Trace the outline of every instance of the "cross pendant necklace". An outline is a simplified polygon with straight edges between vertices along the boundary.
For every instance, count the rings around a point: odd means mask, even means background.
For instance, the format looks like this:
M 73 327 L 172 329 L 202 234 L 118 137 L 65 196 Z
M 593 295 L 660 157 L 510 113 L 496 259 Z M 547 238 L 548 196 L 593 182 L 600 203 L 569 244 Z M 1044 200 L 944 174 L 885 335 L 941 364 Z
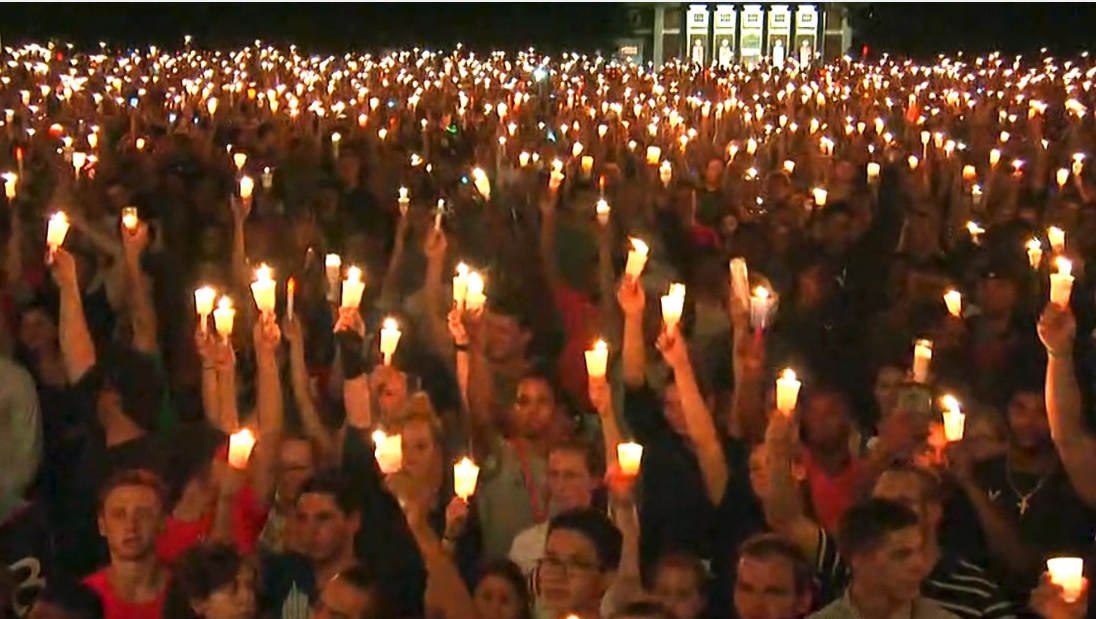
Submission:
M 1017 485 L 1013 479 L 1010 459 L 1006 456 L 1005 470 L 1006 480 L 1010 489 L 1017 498 L 1018 517 L 1022 519 L 1031 506 L 1030 502 L 1032 498 L 1043 486 L 1054 471 L 1054 468 L 1043 474 L 1029 492 L 1024 493 L 1017 489 Z
M 1029 507 L 1029 503 L 1030 495 L 1026 496 L 1020 496 L 1017 504 L 1020 516 L 1023 517 L 1026 513 Z

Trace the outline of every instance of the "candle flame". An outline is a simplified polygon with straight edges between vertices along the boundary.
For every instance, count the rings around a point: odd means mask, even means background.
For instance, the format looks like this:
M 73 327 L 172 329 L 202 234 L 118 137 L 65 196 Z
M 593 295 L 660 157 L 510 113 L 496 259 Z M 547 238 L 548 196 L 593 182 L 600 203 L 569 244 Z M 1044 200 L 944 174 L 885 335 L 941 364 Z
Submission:
M 789 368 L 785 368 L 782 373 L 782 379 L 788 381 L 793 381 L 797 380 L 797 376 L 795 372 Z
M 383 329 L 393 331 L 400 329 L 398 323 L 394 318 L 388 317 L 384 319 L 383 325 Z
M 347 269 L 347 281 L 359 282 L 360 280 L 361 282 L 362 272 L 359 268 L 355 266 L 352 266 Z
M 218 302 L 218 306 L 217 306 L 219 310 L 228 310 L 232 309 L 232 303 L 231 299 L 227 296 L 222 296 Z
M 633 250 L 638 254 L 644 256 L 648 256 L 649 248 L 647 244 L 641 240 L 637 238 L 631 237 L 630 240 L 633 246 Z
M 1066 276 L 1070 276 L 1072 271 L 1072 262 L 1064 257 L 1060 256 L 1056 258 L 1056 264 L 1058 271 L 1059 275 Z

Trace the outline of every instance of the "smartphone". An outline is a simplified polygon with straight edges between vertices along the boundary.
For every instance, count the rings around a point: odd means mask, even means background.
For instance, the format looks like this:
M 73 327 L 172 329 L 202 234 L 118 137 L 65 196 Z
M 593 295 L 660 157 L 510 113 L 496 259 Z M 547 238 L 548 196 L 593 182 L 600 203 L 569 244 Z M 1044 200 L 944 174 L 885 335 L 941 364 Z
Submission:
M 137 107 L 138 103 L 138 98 L 134 96 L 129 98 L 128 103 L 131 108 L 133 108 Z

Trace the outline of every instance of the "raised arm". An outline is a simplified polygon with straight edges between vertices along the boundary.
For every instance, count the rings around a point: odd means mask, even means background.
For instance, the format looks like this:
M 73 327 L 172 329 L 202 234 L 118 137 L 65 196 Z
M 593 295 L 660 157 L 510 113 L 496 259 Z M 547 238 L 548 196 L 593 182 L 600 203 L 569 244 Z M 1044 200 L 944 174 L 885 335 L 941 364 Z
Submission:
M 74 384 L 84 377 L 96 362 L 96 350 L 86 320 L 73 256 L 64 249 L 57 249 L 53 255 L 53 276 L 60 292 L 59 338 L 61 351 L 69 381 Z
M 210 426 L 224 432 L 231 432 L 234 428 L 227 429 L 221 422 L 221 414 L 218 370 L 215 358 L 215 342 L 208 332 L 199 327 L 195 332 L 195 346 L 201 361 L 201 392 L 203 413 Z
M 622 435 L 613 406 L 611 385 L 607 379 L 590 379 L 589 384 L 589 396 L 600 418 L 605 458 L 605 462 L 610 464 L 617 462 L 617 446 L 624 441 Z
M 128 285 L 130 314 L 133 332 L 133 346 L 136 350 L 153 355 L 158 350 L 157 323 L 152 297 L 152 284 L 141 266 L 141 258 L 149 243 L 148 226 L 145 222 L 139 222 L 135 230 L 131 232 L 122 227 L 122 238 L 126 280 Z
M 643 318 L 645 303 L 645 294 L 641 286 L 625 277 L 616 293 L 618 301 L 624 314 L 624 323 L 622 347 L 623 379 L 626 387 L 638 388 L 646 384 L 646 353 L 644 337 Z
M 674 379 L 680 398 L 689 440 L 694 448 L 706 486 L 708 497 L 713 505 L 719 505 L 722 501 L 730 474 L 724 452 L 710 411 L 698 387 L 689 357 L 685 338 L 676 329 L 659 337 L 658 347 L 674 374 Z
M 486 345 L 482 322 L 482 312 L 471 313 L 464 312 L 464 325 L 469 337 L 469 364 L 467 397 L 468 401 L 470 422 L 473 430 L 472 434 L 473 450 L 479 460 L 484 460 L 499 435 L 495 422 L 495 410 L 494 373 L 486 356 Z
M 275 484 L 277 460 L 283 433 L 284 409 L 279 369 L 276 357 L 276 353 L 281 337 L 280 331 L 273 316 L 264 315 L 254 328 L 254 343 L 256 359 L 256 402 L 259 441 L 251 463 L 255 493 L 261 497 L 272 497 Z
M 817 557 L 819 548 L 819 526 L 806 515 L 793 471 L 793 466 L 799 432 L 798 424 L 793 416 L 776 411 L 771 414 L 765 438 L 766 464 L 768 475 L 768 487 L 762 494 L 761 499 L 768 524 L 777 533 L 800 548 L 807 557 Z
M 559 198 L 559 186 L 550 181 L 548 189 L 540 198 L 539 205 L 541 214 L 540 241 L 540 251 L 546 275 L 551 286 L 555 289 L 559 281 L 558 269 L 555 250 L 557 221 L 556 204 Z
M 1073 348 L 1076 326 L 1071 310 L 1049 303 L 1039 321 L 1038 330 L 1041 339 L 1047 350 L 1048 360 L 1045 391 L 1047 413 L 1052 438 L 1073 487 L 1083 501 L 1090 506 L 1096 506 L 1096 475 L 1091 474 L 1096 468 L 1096 440 L 1085 426 L 1082 413 L 1082 402 L 1073 359 Z
M 399 286 L 399 277 L 403 269 L 404 263 L 406 240 L 409 233 L 409 218 L 408 214 L 401 214 L 398 220 L 394 245 L 382 283 L 380 299 L 382 306 L 390 307 L 398 304 Z
M 450 345 L 449 332 L 443 319 L 450 304 L 444 295 L 444 268 L 447 251 L 447 241 L 444 231 L 432 229 L 428 232 L 424 242 L 423 251 L 427 259 L 426 274 L 424 281 L 423 288 L 428 323 L 436 350 L 441 351 L 447 351 Z
M 305 434 L 319 446 L 326 462 L 334 452 L 334 436 L 324 425 L 319 415 L 312 396 L 305 359 L 303 338 L 300 322 L 296 318 L 284 321 L 283 331 L 289 344 L 290 357 L 291 385 L 295 402 L 298 409 Z
M 346 427 L 368 434 L 374 425 L 369 378 L 365 371 L 363 352 L 365 327 L 359 312 L 351 308 L 339 308 L 339 315 L 335 328 L 335 336 L 343 381 L 343 395 L 346 414 Z

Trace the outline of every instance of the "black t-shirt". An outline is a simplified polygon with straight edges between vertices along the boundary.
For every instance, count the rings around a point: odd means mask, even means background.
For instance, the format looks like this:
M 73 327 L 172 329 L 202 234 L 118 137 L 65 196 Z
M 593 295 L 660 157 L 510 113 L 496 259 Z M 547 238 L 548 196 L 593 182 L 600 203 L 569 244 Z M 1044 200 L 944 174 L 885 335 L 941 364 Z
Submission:
M 266 554 L 261 559 L 262 588 L 259 602 L 260 616 L 276 619 L 309 619 L 311 606 L 318 596 L 318 589 L 313 566 L 307 557 L 295 553 Z
M 641 494 L 639 505 L 641 532 L 640 548 L 642 564 L 648 568 L 666 551 L 687 551 L 712 562 L 713 570 L 719 573 L 731 561 L 734 549 L 750 534 L 764 529 L 764 517 L 748 481 L 748 455 L 743 445 L 731 439 L 722 441 L 730 479 L 720 505 L 711 505 L 696 455 L 666 422 L 660 401 L 649 387 L 638 389 L 626 389 L 624 410 L 627 421 L 637 442 L 644 445 L 643 461 L 640 474 Z

